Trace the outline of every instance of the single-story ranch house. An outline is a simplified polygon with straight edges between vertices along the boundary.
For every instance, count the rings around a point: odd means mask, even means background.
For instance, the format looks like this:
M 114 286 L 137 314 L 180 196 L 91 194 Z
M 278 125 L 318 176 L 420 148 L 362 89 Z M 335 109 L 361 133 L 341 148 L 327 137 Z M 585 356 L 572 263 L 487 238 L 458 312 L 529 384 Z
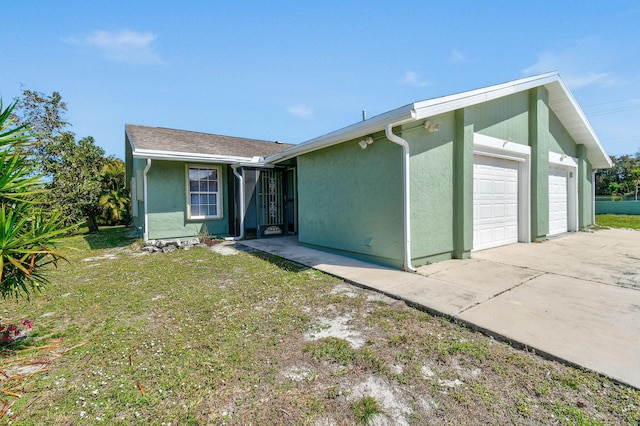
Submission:
M 412 103 L 297 145 L 126 124 L 126 173 L 131 192 L 133 223 L 147 239 L 183 238 L 196 236 L 204 231 L 216 236 L 241 239 L 296 235 L 301 244 L 411 271 L 416 266 L 451 258 L 467 258 L 476 250 L 514 243 L 538 241 L 554 235 L 581 230 L 594 223 L 594 176 L 596 169 L 611 167 L 611 162 L 585 116 L 558 73 L 548 73 L 449 96 Z

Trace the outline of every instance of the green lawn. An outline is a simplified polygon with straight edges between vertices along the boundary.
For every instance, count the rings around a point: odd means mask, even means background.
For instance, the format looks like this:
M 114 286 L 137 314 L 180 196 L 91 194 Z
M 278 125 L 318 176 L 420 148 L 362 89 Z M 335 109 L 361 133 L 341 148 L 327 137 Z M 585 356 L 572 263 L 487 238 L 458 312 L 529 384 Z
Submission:
M 1 422 L 25 425 L 62 424 L 238 424 L 362 424 L 381 416 L 392 424 L 637 424 L 640 419 L 640 392 L 602 377 L 546 360 L 373 292 L 348 285 L 335 278 L 268 255 L 246 252 L 225 256 L 205 248 L 142 256 L 125 238 L 126 229 L 116 228 L 95 235 L 75 237 L 63 251 L 71 262 L 50 273 L 54 284 L 29 302 L 3 302 L 3 321 L 30 317 L 36 324 L 27 339 L 1 348 Z
M 602 227 L 620 228 L 633 229 L 640 229 L 640 215 L 627 215 L 605 214 L 596 215 L 596 222 L 597 226 Z

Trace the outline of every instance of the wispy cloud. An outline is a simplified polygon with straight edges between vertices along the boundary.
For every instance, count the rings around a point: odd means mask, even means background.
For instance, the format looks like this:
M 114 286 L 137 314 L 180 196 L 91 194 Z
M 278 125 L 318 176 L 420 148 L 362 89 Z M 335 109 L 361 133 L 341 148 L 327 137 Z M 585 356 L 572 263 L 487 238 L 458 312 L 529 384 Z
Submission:
M 456 64 L 460 64 L 473 62 L 473 60 L 468 57 L 463 53 L 459 50 L 455 49 L 450 52 L 449 57 L 449 62 Z
M 537 62 L 521 71 L 525 75 L 529 75 L 538 74 L 551 71 L 558 71 L 567 85 L 573 89 L 594 85 L 610 86 L 616 84 L 618 79 L 612 72 L 605 70 L 607 62 L 603 55 L 594 55 L 594 51 L 601 51 L 591 42 L 585 41 L 581 41 L 554 51 L 546 51 L 537 55 Z
M 292 115 L 296 117 L 301 118 L 305 120 L 312 120 L 315 118 L 315 114 L 312 108 L 307 105 L 303 104 L 295 104 L 297 105 L 292 105 L 287 108 L 287 111 Z
M 74 38 L 66 40 L 70 43 L 82 46 L 86 46 L 95 48 L 109 60 L 134 64 L 162 64 L 163 62 L 159 55 L 155 52 L 153 44 L 158 37 L 156 34 L 145 32 L 137 32 L 130 30 L 123 30 L 119 31 L 95 31 L 88 35 L 80 38 Z
M 425 87 L 430 84 L 429 80 L 423 78 L 419 73 L 412 71 L 406 71 L 401 79 L 402 83 L 410 86 L 417 87 Z

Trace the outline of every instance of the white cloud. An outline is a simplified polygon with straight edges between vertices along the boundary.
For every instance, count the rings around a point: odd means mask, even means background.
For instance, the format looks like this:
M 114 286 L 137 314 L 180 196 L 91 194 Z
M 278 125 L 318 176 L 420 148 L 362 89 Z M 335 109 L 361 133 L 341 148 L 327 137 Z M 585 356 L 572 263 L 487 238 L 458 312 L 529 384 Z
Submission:
M 312 108 L 306 105 L 302 104 L 295 104 L 297 105 L 292 105 L 287 108 L 287 111 L 292 115 L 305 120 L 312 120 L 316 117 Z
M 402 78 L 401 82 L 409 86 L 420 87 L 426 87 L 431 83 L 427 80 L 422 78 L 422 77 L 419 73 L 412 71 L 406 71 Z
M 522 70 L 523 75 L 531 75 L 554 71 L 558 71 L 567 85 L 573 89 L 594 85 L 608 86 L 616 84 L 617 80 L 616 76 L 612 73 L 602 69 L 602 64 L 608 63 L 603 56 L 594 54 L 598 50 L 591 42 L 585 41 L 581 41 L 574 44 L 567 46 L 556 51 L 546 51 L 537 55 L 538 59 L 536 63 Z
M 460 51 L 456 49 L 455 49 L 450 52 L 449 57 L 449 61 L 452 63 L 457 64 L 468 63 L 473 61 L 465 55 Z
M 158 37 L 157 35 L 147 32 L 142 33 L 129 30 L 123 30 L 119 31 L 95 31 L 85 37 L 78 39 L 69 39 L 68 42 L 78 45 L 93 47 L 97 48 L 104 56 L 113 61 L 130 63 L 135 64 L 161 64 L 163 62 L 153 47 L 153 43 Z

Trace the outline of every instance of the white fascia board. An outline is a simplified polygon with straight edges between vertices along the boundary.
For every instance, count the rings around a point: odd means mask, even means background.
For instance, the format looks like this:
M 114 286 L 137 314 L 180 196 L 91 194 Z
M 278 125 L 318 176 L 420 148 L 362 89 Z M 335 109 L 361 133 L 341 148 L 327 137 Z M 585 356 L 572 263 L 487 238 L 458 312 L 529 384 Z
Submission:
M 566 102 L 569 106 L 558 105 L 553 109 L 556 114 L 565 127 L 569 130 L 572 135 L 577 135 L 576 142 L 586 145 L 587 149 L 587 157 L 594 168 L 611 168 L 613 164 L 603 147 L 598 137 L 584 113 L 570 91 L 566 86 L 562 80 L 559 78 L 546 86 L 550 93 L 550 106 L 555 107 L 554 103 Z
M 414 104 L 410 104 L 357 123 L 299 144 L 289 148 L 279 153 L 264 158 L 264 162 L 269 163 L 273 163 L 282 161 L 313 151 L 324 148 L 350 140 L 365 136 L 383 130 L 388 125 L 398 125 L 415 120 L 415 115 Z
M 261 161 L 259 162 L 240 162 L 235 164 L 236 166 L 248 168 L 274 169 L 274 164 L 269 164 Z
M 587 157 L 594 168 L 610 168 L 612 164 L 590 124 L 577 102 L 556 71 L 484 88 L 415 103 L 416 120 L 424 119 L 440 114 L 464 108 L 497 99 L 544 85 L 549 91 L 549 100 L 550 106 L 577 143 L 587 146 Z
M 465 92 L 415 103 L 416 115 L 417 120 L 475 105 L 507 96 L 524 91 L 559 80 L 559 76 L 557 72 L 553 72 L 513 81 L 497 85 Z
M 199 154 L 171 151 L 164 151 L 139 149 L 134 151 L 133 152 L 133 157 L 137 158 L 157 160 L 182 161 L 205 163 L 216 163 L 229 164 L 244 163 L 259 164 L 252 161 L 252 158 L 248 157 L 242 157 L 215 155 Z

